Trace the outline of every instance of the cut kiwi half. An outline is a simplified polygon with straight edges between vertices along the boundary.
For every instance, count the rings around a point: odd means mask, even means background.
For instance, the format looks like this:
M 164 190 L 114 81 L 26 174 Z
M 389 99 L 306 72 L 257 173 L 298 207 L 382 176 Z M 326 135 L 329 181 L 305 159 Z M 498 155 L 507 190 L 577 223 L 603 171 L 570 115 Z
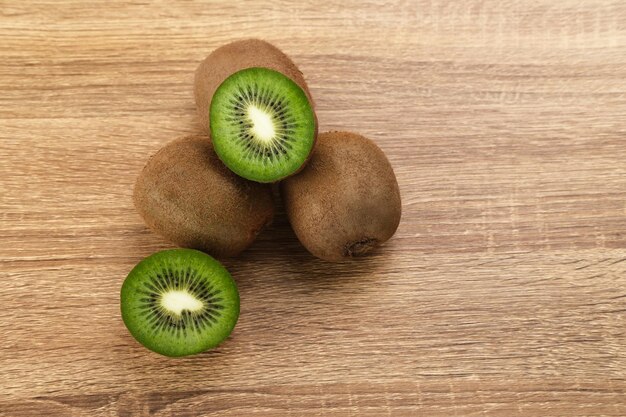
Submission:
M 166 356 L 177 357 L 199 353 L 216 346 L 229 336 L 237 321 L 239 313 L 239 295 L 236 285 L 229 272 L 215 259 L 199 251 L 188 249 L 175 249 L 158 252 L 144 259 L 135 266 L 122 285 L 121 294 L 121 311 L 123 321 L 134 338 L 148 349 Z
M 229 76 L 217 89 L 212 99 L 209 113 L 211 137 L 217 155 L 233 172 L 249 180 L 266 183 L 278 181 L 299 171 L 308 159 L 316 141 L 317 125 L 315 114 L 306 93 L 291 79 L 279 72 L 266 68 L 254 67 L 241 70 Z

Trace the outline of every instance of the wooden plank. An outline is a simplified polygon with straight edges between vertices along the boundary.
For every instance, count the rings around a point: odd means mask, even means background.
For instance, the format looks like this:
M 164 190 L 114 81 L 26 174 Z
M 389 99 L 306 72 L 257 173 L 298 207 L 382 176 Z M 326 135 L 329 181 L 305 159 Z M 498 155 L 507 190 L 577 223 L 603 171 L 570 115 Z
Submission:
M 92 2 L 43 0 L 36 2 L 5 1 L 0 7 L 0 227 L 0 416 L 60 415 L 144 416 L 189 415 L 330 416 L 357 415 L 622 416 L 626 414 L 626 37 L 626 3 L 614 0 L 520 2 L 503 0 L 330 1 L 302 3 L 279 0 L 239 4 L 235 2 Z M 205 55 L 227 41 L 253 36 L 270 40 L 291 56 L 305 74 L 316 102 L 321 130 L 354 130 L 374 139 L 387 154 L 396 171 L 403 198 L 403 220 L 395 237 L 372 257 L 340 266 L 314 259 L 299 245 L 280 207 L 274 224 L 240 258 L 224 260 L 240 286 L 243 310 L 235 333 L 215 351 L 179 360 L 163 358 L 140 347 L 125 330 L 119 314 L 119 288 L 130 268 L 143 257 L 171 245 L 147 230 L 131 205 L 132 184 L 149 155 L 177 136 L 199 132 L 192 95 L 193 70 Z

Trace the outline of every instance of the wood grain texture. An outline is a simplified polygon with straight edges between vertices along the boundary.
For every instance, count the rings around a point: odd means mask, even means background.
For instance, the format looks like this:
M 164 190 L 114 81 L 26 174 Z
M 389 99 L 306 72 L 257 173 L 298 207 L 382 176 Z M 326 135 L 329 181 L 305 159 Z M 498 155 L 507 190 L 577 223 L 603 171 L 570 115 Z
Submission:
M 311 1 L 260 0 L 255 2 L 161 2 L 3 1 L 0 5 L 0 286 L 0 416 L 472 416 L 626 416 L 626 3 L 618 0 L 499 0 Z M 231 40 L 256 36 L 272 42 L 289 54 L 304 73 L 317 104 L 320 130 L 354 130 L 374 139 L 387 154 L 396 171 L 403 198 L 403 218 L 396 236 L 374 256 L 349 265 L 329 265 L 308 255 L 298 243 L 282 213 L 244 256 L 224 262 L 239 283 L 242 300 L 241 320 L 231 338 L 213 352 L 178 360 L 163 358 L 140 347 L 125 329 L 119 314 L 119 288 L 130 268 L 144 256 L 171 245 L 148 231 L 131 205 L 132 183 L 149 155 L 175 137 L 199 131 L 192 95 L 193 71 L 211 50 Z

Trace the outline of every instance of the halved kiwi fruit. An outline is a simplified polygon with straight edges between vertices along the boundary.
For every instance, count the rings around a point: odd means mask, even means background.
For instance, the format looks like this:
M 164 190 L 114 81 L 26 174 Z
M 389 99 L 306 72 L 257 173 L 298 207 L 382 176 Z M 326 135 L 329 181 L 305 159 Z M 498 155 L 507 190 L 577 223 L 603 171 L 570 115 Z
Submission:
M 329 132 L 318 135 L 318 144 L 308 164 L 300 173 L 281 182 L 281 192 L 290 223 L 301 243 L 315 256 L 330 261 L 340 261 L 364 255 L 390 238 L 395 232 L 401 219 L 401 202 L 398 184 L 392 168 L 384 153 L 370 140 L 358 134 L 347 132 Z
M 313 110 L 304 91 L 292 80 L 279 72 L 265 68 L 249 68 L 237 72 L 228 77 L 217 89 L 212 99 L 210 111 L 210 123 L 211 136 L 215 150 L 220 158 L 233 172 L 247 179 L 263 183 L 274 182 L 289 176 L 298 171 L 307 160 L 315 143 L 317 126 Z
M 218 345 L 229 336 L 235 326 L 239 315 L 240 303 L 237 287 L 230 274 L 218 261 L 199 251 L 188 249 L 175 249 L 158 252 L 144 259 L 135 266 L 124 282 L 121 291 L 121 310 L 123 321 L 134 338 L 147 348 L 162 355 L 176 357 L 199 353 Z

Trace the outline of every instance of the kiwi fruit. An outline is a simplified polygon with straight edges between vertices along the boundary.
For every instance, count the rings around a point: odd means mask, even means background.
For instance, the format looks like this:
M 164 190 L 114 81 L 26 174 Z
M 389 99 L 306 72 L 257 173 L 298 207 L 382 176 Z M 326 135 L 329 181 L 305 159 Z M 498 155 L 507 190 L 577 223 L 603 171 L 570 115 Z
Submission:
M 303 90 L 311 104 L 313 103 L 308 87 L 301 72 L 288 56 L 271 44 L 265 41 L 257 39 L 246 39 L 233 42 L 219 47 L 203 60 L 195 72 L 194 89 L 195 100 L 200 122 L 205 131 L 209 133 L 209 110 L 213 96 L 218 87 L 231 75 L 243 69 L 255 67 L 259 67 L 271 69 L 281 73 L 289 78 Z
M 210 112 L 210 126 L 211 136 L 215 150 L 222 161 L 235 173 L 247 179 L 259 182 L 275 182 L 291 175 L 299 170 L 308 159 L 317 137 L 315 114 L 303 90 L 290 79 L 279 72 L 265 68 L 254 67 L 238 71 L 226 79 L 217 89 L 212 100 Z
M 121 289 L 121 311 L 123 321 L 134 338 L 148 349 L 166 356 L 177 357 L 199 353 L 218 345 L 230 335 L 238 319 L 240 308 L 239 294 L 236 285 L 228 271 L 217 261 L 210 256 L 198 251 L 189 249 L 174 249 L 158 252 L 144 259 L 134 267 L 124 282 Z
M 150 158 L 137 180 L 134 189 L 134 204 L 148 226 L 156 232 L 179 246 L 201 250 L 219 258 L 237 255 L 251 244 L 259 232 L 273 219 L 274 207 L 271 186 L 248 181 L 236 175 L 221 163 L 206 135 L 191 135 L 171 142 Z
M 401 202 L 399 189 L 393 169 L 383 152 L 370 140 L 358 134 L 347 132 L 327 132 L 319 135 L 317 146 L 307 166 L 298 174 L 287 179 L 281 183 L 281 193 L 289 220 L 296 235 L 309 252 L 322 259 L 336 262 L 363 255 L 385 242 L 395 233 L 401 219 Z
M 215 50 L 200 65 L 196 71 L 194 88 L 197 108 L 201 123 L 210 134 L 218 156 L 234 172 L 247 179 L 264 183 L 275 182 L 292 175 L 303 167 L 314 147 L 317 135 L 317 122 L 312 99 L 301 72 L 285 54 L 269 43 L 255 39 L 250 39 L 231 43 Z

